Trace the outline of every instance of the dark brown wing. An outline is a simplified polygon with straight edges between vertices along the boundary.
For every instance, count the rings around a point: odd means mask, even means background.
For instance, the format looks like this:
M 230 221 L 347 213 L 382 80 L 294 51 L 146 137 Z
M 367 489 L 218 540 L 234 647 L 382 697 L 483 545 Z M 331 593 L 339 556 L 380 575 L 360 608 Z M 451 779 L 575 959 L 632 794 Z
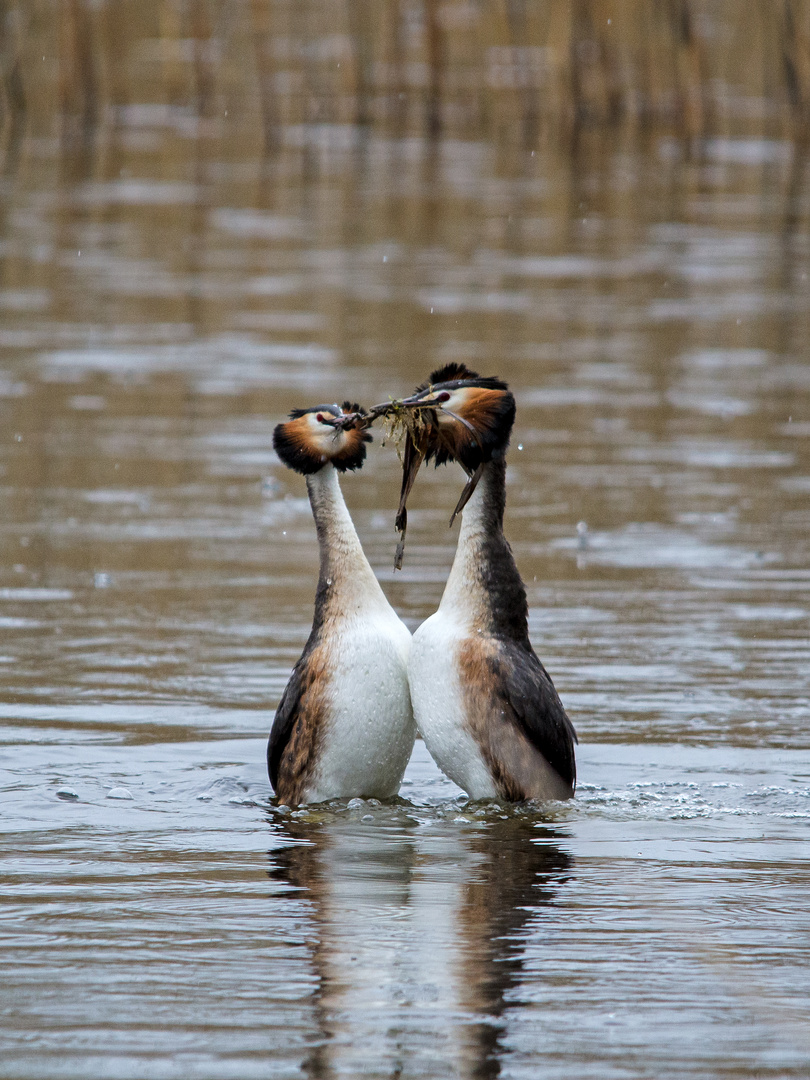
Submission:
M 295 666 L 277 708 L 268 741 L 267 752 L 268 774 L 273 788 L 277 792 L 279 768 L 282 756 L 289 742 L 299 711 L 302 696 L 307 680 L 302 677 L 302 670 L 306 657 L 306 652 Z
M 497 654 L 488 658 L 495 692 L 501 700 L 500 707 L 508 709 L 516 723 L 529 741 L 567 784 L 574 788 L 576 783 L 576 768 L 574 746 L 577 740 L 575 729 L 567 715 L 551 679 L 528 641 L 505 640 L 500 642 Z
M 307 779 L 316 758 L 325 718 L 327 676 L 324 651 L 320 646 L 320 621 L 316 615 L 316 621 L 304 651 L 294 668 L 277 709 L 268 742 L 267 753 L 268 774 L 277 796 L 290 804 L 300 801 L 301 789 Z

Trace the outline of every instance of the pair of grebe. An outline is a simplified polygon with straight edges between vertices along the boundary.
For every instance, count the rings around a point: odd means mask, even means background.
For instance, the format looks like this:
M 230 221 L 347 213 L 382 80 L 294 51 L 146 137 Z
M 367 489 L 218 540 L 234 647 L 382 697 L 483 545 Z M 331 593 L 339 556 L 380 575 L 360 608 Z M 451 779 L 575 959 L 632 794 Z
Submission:
M 364 412 L 349 402 L 296 411 L 274 431 L 274 448 L 284 463 L 305 476 L 319 542 L 320 570 L 312 631 L 278 707 L 268 743 L 268 772 L 279 802 L 291 805 L 358 796 L 384 798 L 397 794 L 418 730 L 438 766 L 472 798 L 512 801 L 570 798 L 575 791 L 575 732 L 552 682 L 529 642 L 526 592 L 502 529 L 505 503 L 505 456 L 515 415 L 515 399 L 502 380 L 482 377 L 458 364 L 439 369 L 413 396 Z M 342 495 L 337 473 L 363 467 L 370 421 L 382 414 L 404 415 L 409 412 L 420 421 L 408 426 L 398 524 L 404 540 L 407 498 L 422 461 L 458 461 L 469 480 L 452 516 L 463 513 L 456 555 L 439 608 L 412 636 L 389 604 L 365 556 Z

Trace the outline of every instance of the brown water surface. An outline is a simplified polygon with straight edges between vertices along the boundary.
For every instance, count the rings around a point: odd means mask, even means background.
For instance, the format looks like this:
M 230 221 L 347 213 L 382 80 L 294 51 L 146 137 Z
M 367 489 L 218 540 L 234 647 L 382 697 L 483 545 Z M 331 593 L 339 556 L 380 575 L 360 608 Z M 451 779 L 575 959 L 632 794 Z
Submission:
M 758 136 L 691 139 L 583 130 L 574 142 L 519 145 L 352 123 L 280 122 L 272 147 L 229 136 L 225 116 L 144 98 L 121 107 L 78 142 L 39 128 L 6 143 L 0 194 L 0 707 L 2 719 L 2 1076 L 11 1078 L 494 1077 L 527 1078 L 806 1077 L 810 1063 L 807 1005 L 810 995 L 810 164 L 801 144 Z M 470 804 L 417 746 L 397 804 L 358 801 L 290 813 L 271 805 L 263 745 L 281 692 L 310 627 L 318 554 L 304 486 L 272 453 L 271 430 L 290 408 L 348 397 L 370 404 L 409 390 L 435 367 L 454 359 L 508 379 L 519 402 L 508 473 L 507 531 L 529 591 L 531 634 L 580 732 L 578 798 L 551 812 Z M 365 469 L 342 484 L 367 553 L 393 604 L 413 629 L 436 608 L 455 548 L 447 518 L 464 478 L 452 469 L 424 472 L 414 493 L 404 571 L 392 572 L 399 462 L 377 438 Z

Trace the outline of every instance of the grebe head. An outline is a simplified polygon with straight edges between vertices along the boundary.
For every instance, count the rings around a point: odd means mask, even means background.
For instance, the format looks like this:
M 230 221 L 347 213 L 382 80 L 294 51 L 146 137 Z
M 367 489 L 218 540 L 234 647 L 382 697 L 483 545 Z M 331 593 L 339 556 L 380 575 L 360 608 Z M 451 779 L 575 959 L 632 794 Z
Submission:
M 307 409 L 296 409 L 291 412 L 289 421 L 276 426 L 273 436 L 273 446 L 280 459 L 289 467 L 304 475 L 316 473 L 327 464 L 331 464 L 339 471 L 361 469 L 366 456 L 366 445 L 372 438 L 361 423 L 362 410 L 359 405 L 346 401 L 342 406 L 326 404 Z
M 474 492 L 486 463 L 504 458 L 515 417 L 515 401 L 505 382 L 496 377 L 484 377 L 460 364 L 450 364 L 432 373 L 428 382 L 420 386 L 412 397 L 378 407 L 383 412 L 399 413 L 403 410 L 415 410 L 415 422 L 406 423 L 407 434 L 403 455 L 403 477 L 396 526 L 401 535 L 395 560 L 395 568 L 401 567 L 407 523 L 407 500 L 422 461 L 434 459 L 437 466 L 452 460 L 459 462 L 469 478 L 450 519 L 450 525 Z
M 515 416 L 515 401 L 505 382 L 496 377 L 482 377 L 460 364 L 450 364 L 432 373 L 428 382 L 418 387 L 415 394 L 401 403 L 405 407 L 427 410 L 424 417 L 429 420 L 421 448 L 426 461 L 434 459 L 437 466 L 455 459 L 471 475 L 484 463 L 501 458 L 506 452 Z

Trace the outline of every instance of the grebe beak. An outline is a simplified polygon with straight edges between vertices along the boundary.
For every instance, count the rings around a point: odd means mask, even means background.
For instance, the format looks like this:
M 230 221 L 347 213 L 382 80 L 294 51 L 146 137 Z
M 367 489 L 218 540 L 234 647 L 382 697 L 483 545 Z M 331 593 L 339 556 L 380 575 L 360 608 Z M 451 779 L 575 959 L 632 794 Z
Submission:
M 401 533 L 395 556 L 395 569 L 401 569 L 404 554 L 405 538 L 407 527 L 407 501 L 428 448 L 429 438 L 426 431 L 422 433 L 422 440 L 417 444 L 410 429 L 407 434 L 403 454 L 403 473 L 399 505 L 394 527 Z M 391 402 L 386 406 L 379 406 L 387 413 L 403 409 L 430 410 L 435 414 L 451 396 L 443 390 L 433 398 L 426 398 L 426 390 L 412 397 Z M 457 512 L 464 504 L 460 503 L 451 520 L 451 525 Z
M 430 392 L 422 390 L 421 394 L 397 401 L 392 401 L 386 406 L 374 407 L 381 409 L 386 408 L 387 412 L 402 408 L 431 410 L 435 413 L 440 410 L 445 415 L 450 417 L 461 424 L 469 431 L 473 446 L 477 445 L 478 441 L 475 429 L 465 418 L 443 406 L 452 397 L 448 391 L 442 391 L 433 398 L 425 398 L 425 394 Z
M 391 404 L 404 408 L 416 408 L 431 409 L 435 412 L 439 410 L 463 425 L 469 431 L 474 447 L 479 443 L 474 427 L 463 417 L 442 406 L 452 397 L 448 391 L 441 391 L 433 398 L 426 398 L 427 391 L 423 391 L 418 394 Z M 416 475 L 424 457 L 424 450 L 420 453 L 409 438 L 406 444 L 403 465 L 404 474 L 399 513 L 397 517 L 396 526 L 403 534 L 406 521 L 405 503 L 414 483 Z M 483 463 L 473 471 L 468 470 L 462 461 L 457 461 L 468 475 L 467 482 L 457 503 L 450 517 L 449 526 L 452 526 L 457 515 L 463 510 L 473 493 L 482 475 Z M 412 449 L 412 455 L 408 454 L 408 449 Z M 404 546 L 401 540 L 400 547 Z
M 442 391 L 433 398 L 426 396 L 432 392 L 429 390 L 424 390 L 405 399 L 395 399 L 383 405 L 374 408 L 383 409 L 390 411 L 400 408 L 429 408 L 436 409 L 441 407 L 444 402 L 448 401 L 451 395 L 446 391 Z
M 323 425 L 331 426 L 340 431 L 352 430 L 358 426 L 364 427 L 369 426 L 365 421 L 365 415 L 354 412 L 335 417 L 324 414 L 319 414 L 318 419 Z
M 412 430 L 408 429 L 403 452 L 403 472 L 400 499 L 394 527 L 401 533 L 395 556 L 395 569 L 401 569 L 404 551 L 405 537 L 407 526 L 407 501 L 430 444 L 429 428 L 424 428 L 416 442 Z M 473 426 L 463 417 L 445 407 L 445 403 L 450 400 L 451 394 L 445 390 L 435 393 L 429 388 L 407 398 L 394 400 L 375 406 L 359 420 L 366 426 L 379 416 L 387 416 L 405 410 L 423 410 L 435 414 L 440 411 L 462 425 L 468 430 L 473 447 L 478 445 L 478 436 Z M 483 469 L 482 463 L 473 473 L 459 460 L 461 466 L 467 474 L 468 479 L 450 519 L 450 526 L 469 500 L 479 482 Z
M 386 402 L 376 405 L 363 416 L 371 422 L 381 416 L 386 416 L 404 409 L 430 409 L 435 412 L 449 399 L 450 394 L 444 391 L 439 394 L 434 398 L 425 398 L 430 391 L 421 391 L 420 393 L 404 399 L 392 399 Z

